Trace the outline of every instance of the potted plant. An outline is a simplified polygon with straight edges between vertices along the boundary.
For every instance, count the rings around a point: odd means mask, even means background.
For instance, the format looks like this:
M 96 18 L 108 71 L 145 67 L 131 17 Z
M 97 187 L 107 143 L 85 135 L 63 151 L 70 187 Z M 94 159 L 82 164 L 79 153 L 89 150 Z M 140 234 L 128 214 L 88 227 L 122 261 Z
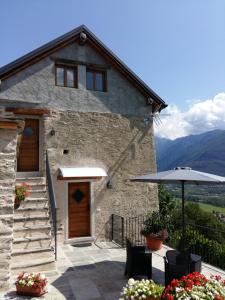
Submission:
M 147 280 L 143 279 L 139 281 L 132 278 L 130 279 L 129 279 L 127 284 L 123 289 L 122 294 L 121 292 L 122 299 L 133 300 L 143 299 L 150 300 L 157 300 L 161 299 L 161 296 L 164 290 L 164 286 L 158 285 L 151 280 Z
M 144 227 L 141 231 L 141 234 L 145 236 L 146 237 L 147 247 L 151 250 L 157 250 L 161 249 L 163 241 L 165 241 L 168 237 L 168 233 L 167 229 L 169 220 L 166 216 L 161 216 L 159 212 L 155 211 L 154 212 L 149 214 L 144 222 Z
M 30 186 L 24 182 L 24 183 L 20 184 L 22 185 L 17 185 L 15 188 L 15 197 L 14 208 L 17 208 L 21 205 L 19 204 L 27 198 L 25 197 L 28 197 L 30 193 L 28 191 L 30 188 Z
M 32 296 L 39 297 L 43 295 L 47 292 L 46 290 L 47 280 L 44 274 L 38 273 L 24 273 L 24 272 L 17 277 L 17 281 L 15 282 L 17 294 L 19 295 Z
M 220 300 L 225 300 L 225 281 L 219 276 L 211 276 L 209 280 L 203 275 L 197 272 L 195 272 L 185 276 L 184 276 L 179 280 L 173 279 L 169 285 L 168 285 L 164 291 L 161 299 L 165 300 L 192 299 Z

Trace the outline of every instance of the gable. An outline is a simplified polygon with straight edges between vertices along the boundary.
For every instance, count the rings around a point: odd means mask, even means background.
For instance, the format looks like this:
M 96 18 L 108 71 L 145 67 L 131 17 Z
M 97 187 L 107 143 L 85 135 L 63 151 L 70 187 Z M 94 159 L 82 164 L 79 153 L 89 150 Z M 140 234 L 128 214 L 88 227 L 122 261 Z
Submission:
M 9 64 L 5 66 L 0 69 L 0 79 L 3 81 L 8 78 L 17 73 L 42 60 L 58 50 L 64 48 L 72 43 L 77 42 L 80 44 L 85 44 L 89 45 L 95 49 L 104 59 L 114 66 L 114 68 L 118 71 L 138 89 L 143 95 L 147 103 L 152 105 L 153 111 L 156 110 L 160 111 L 167 106 L 165 102 L 152 90 L 135 74 L 114 54 L 86 27 L 83 25 L 74 30 L 58 38 L 35 50 Z M 84 42 L 84 37 L 86 38 Z
M 91 45 L 87 44 L 81 46 L 78 42 L 74 42 L 69 45 L 64 47 L 39 61 L 27 67 L 23 70 L 14 74 L 2 81 L 0 93 L 0 99 L 13 100 L 17 108 L 22 107 L 30 108 L 35 107 L 47 108 L 61 110 L 69 110 L 81 112 L 90 112 L 113 113 L 125 115 L 149 115 L 152 109 L 151 105 L 146 105 L 146 97 L 112 65 L 95 49 Z M 77 65 L 78 75 L 78 88 L 72 88 L 57 86 L 55 82 L 55 65 L 63 61 L 66 62 L 70 61 Z M 107 75 L 107 82 L 108 88 L 106 92 L 91 91 L 86 88 L 86 68 L 93 65 L 100 66 L 104 69 Z

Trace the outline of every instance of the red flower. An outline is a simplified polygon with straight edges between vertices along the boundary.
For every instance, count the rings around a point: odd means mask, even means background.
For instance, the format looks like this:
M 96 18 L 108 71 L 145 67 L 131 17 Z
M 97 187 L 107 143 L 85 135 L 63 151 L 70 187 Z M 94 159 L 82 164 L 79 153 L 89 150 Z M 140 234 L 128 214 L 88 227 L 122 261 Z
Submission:
M 174 278 L 171 282 L 171 286 L 175 288 L 176 287 L 179 285 L 179 280 L 175 279 Z
M 169 285 L 166 287 L 162 296 L 162 299 L 167 300 L 173 300 L 177 299 L 176 296 L 176 288 L 178 287 L 183 288 L 186 292 L 192 291 L 194 285 L 195 286 L 203 286 L 208 282 L 207 278 L 203 275 L 197 272 L 193 272 L 195 273 L 188 274 L 187 276 L 183 276 L 180 280 L 174 279 L 171 281 L 170 285 Z M 221 284 L 225 285 L 225 280 L 222 281 L 221 276 L 217 275 L 215 276 L 211 276 L 211 278 L 216 280 L 220 282 Z

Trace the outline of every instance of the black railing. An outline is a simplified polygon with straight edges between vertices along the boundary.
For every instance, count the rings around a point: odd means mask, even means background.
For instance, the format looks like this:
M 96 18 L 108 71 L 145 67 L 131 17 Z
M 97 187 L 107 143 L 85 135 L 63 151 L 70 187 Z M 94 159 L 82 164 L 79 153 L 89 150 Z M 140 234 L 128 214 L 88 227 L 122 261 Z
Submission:
M 54 248 L 55 260 L 57 260 L 57 209 L 58 209 L 57 207 L 55 195 L 54 190 L 52 178 L 49 161 L 48 155 L 48 151 L 46 151 L 46 173 L 48 190 L 50 207 L 50 211 L 52 222 L 52 228 L 54 236 Z
M 192 253 L 197 254 L 201 256 L 203 261 L 210 264 L 218 267 L 225 270 L 225 231 L 218 228 L 213 228 L 194 224 L 186 223 L 185 238 L 185 246 L 186 250 Z M 177 226 L 176 229 L 170 232 L 170 236 L 168 242 L 167 240 L 167 245 L 173 248 L 178 248 L 182 233 L 181 226 Z
M 115 242 L 122 247 L 124 247 L 124 218 L 118 215 L 114 214 L 112 214 L 111 217 L 111 240 Z
M 143 224 L 145 217 L 141 215 L 141 216 L 129 218 L 125 218 L 121 216 L 114 214 L 112 214 L 111 219 L 111 240 L 115 242 L 122 247 L 124 247 L 126 243 L 126 239 L 128 238 L 133 244 L 139 245 L 144 244 L 145 240 L 143 236 L 141 234 L 141 229 L 143 228 Z
M 137 245 L 144 245 L 145 243 L 145 238 L 141 233 L 142 228 L 143 230 L 144 222 L 146 216 L 142 215 L 138 215 L 140 216 L 127 218 L 124 220 L 125 226 L 125 232 L 124 236 L 126 240 L 127 237 L 131 242 L 132 244 Z
M 225 270 L 225 231 L 218 228 L 214 228 L 193 224 L 186 223 L 185 238 L 185 246 L 186 250 L 190 252 L 201 256 L 203 261 L 210 264 Z M 145 237 L 141 233 L 146 217 L 142 215 L 137 217 L 127 218 L 114 214 L 112 217 L 112 222 L 111 226 L 112 232 L 112 240 L 114 241 L 122 247 L 126 246 L 126 239 L 128 238 L 133 244 L 138 245 L 145 245 Z M 169 235 L 169 239 L 164 243 L 167 245 L 175 249 L 179 249 L 179 242 L 181 241 L 182 231 L 182 225 L 176 225 L 176 227 L 170 229 Z

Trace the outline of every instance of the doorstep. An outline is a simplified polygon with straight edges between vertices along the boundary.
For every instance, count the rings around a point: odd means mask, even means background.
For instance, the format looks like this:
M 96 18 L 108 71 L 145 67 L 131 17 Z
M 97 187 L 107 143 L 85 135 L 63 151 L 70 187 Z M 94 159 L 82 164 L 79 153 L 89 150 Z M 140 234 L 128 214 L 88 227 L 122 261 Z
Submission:
M 87 237 L 80 237 L 66 240 L 65 243 L 65 244 L 69 244 L 73 245 L 80 244 L 82 245 L 83 243 L 83 245 L 92 243 L 94 242 L 96 238 L 93 236 L 89 236 Z

